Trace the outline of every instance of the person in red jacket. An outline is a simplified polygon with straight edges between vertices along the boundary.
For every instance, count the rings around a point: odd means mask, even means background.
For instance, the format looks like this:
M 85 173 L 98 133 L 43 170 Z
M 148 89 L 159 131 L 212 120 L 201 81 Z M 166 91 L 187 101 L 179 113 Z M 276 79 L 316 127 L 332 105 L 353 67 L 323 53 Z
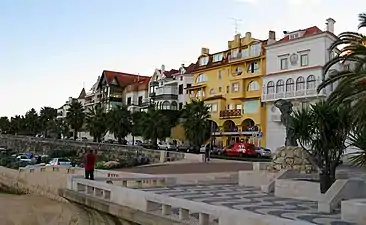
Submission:
M 96 159 L 96 156 L 93 154 L 93 150 L 90 150 L 89 153 L 86 154 L 84 158 L 84 162 L 85 176 L 86 179 L 94 180 L 94 167 Z

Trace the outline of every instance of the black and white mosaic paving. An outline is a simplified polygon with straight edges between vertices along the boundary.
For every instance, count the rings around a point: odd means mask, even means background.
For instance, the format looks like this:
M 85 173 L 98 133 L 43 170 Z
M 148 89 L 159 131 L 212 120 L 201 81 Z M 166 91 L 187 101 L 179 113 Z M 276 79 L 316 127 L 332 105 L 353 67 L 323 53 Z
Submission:
M 209 204 L 228 207 L 233 209 L 250 211 L 264 215 L 271 215 L 287 219 L 308 221 L 312 223 L 324 225 L 354 225 L 340 220 L 340 211 L 337 211 L 331 214 L 318 213 L 317 208 L 317 202 L 276 197 L 272 194 L 262 193 L 259 188 L 251 187 L 247 187 L 230 184 L 221 184 L 219 185 L 191 185 L 177 186 L 158 188 L 145 188 L 141 190 L 158 194 L 166 195 L 171 197 L 182 198 L 189 200 L 203 202 Z

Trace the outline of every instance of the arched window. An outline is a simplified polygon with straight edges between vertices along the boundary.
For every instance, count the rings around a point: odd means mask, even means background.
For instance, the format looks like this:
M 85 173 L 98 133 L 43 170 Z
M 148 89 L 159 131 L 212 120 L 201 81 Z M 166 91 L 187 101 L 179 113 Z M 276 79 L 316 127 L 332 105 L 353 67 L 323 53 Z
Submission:
M 255 91 L 260 90 L 260 86 L 258 82 L 256 81 L 251 81 L 248 85 L 248 91 Z
M 281 79 L 277 81 L 276 86 L 276 93 L 283 93 L 284 91 L 284 81 Z
M 286 92 L 293 92 L 294 90 L 294 80 L 292 78 L 288 78 L 290 79 L 287 79 L 286 84 Z
M 215 92 L 213 88 L 211 90 L 210 88 L 210 93 L 211 95 L 215 94 Z
M 271 94 L 275 93 L 275 86 L 273 81 L 269 81 L 267 84 L 267 94 Z
M 162 104 L 162 108 L 163 110 L 167 110 L 170 109 L 170 103 L 168 101 L 164 101 Z
M 296 83 L 296 91 L 303 90 L 305 89 L 305 81 L 303 77 L 301 76 L 297 78 Z
M 178 105 L 177 102 L 173 101 L 171 104 L 171 108 L 169 109 L 173 110 L 177 110 L 178 109 Z
M 316 87 L 316 80 L 314 75 L 309 75 L 307 78 L 306 84 L 306 88 L 309 89 L 315 89 Z
M 196 83 L 200 83 L 208 81 L 207 80 L 207 75 L 205 74 L 201 74 L 197 76 L 199 77 L 196 78 Z

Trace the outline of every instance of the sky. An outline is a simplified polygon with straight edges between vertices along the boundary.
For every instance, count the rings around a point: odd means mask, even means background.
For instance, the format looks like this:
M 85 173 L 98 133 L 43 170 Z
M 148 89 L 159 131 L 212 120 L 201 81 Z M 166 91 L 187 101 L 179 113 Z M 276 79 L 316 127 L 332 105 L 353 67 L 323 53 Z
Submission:
M 0 116 L 11 116 L 24 113 L 33 107 L 38 111 L 41 107 L 48 106 L 57 108 L 63 105 L 69 97 L 77 97 L 83 87 L 89 90 L 103 70 L 109 70 L 151 76 L 156 68 L 160 68 L 163 63 L 167 69 L 177 68 L 182 64 L 196 62 L 202 47 L 208 47 L 211 53 L 227 49 L 227 40 L 232 39 L 235 33 L 235 19 L 238 19 L 238 31 L 243 34 L 249 30 L 254 38 L 267 39 L 269 30 L 275 30 L 277 39 L 283 36 L 282 32 L 305 28 L 315 25 L 325 30 L 325 20 L 330 17 L 336 19 L 335 30 L 336 34 L 345 31 L 356 31 L 358 23 L 358 14 L 366 10 L 357 6 L 365 6 L 363 0 L 192 0 L 0 0 L 0 93 L 1 99 Z

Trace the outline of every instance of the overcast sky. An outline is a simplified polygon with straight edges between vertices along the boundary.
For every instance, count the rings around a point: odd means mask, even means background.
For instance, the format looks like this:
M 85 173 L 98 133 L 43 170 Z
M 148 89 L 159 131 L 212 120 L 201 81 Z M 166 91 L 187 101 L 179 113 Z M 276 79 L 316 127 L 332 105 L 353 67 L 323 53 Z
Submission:
M 12 116 L 16 114 L 23 114 L 33 106 L 37 111 L 43 106 L 60 107 L 70 96 L 77 97 L 84 84 L 88 90 L 104 69 L 151 76 L 155 68 L 165 64 L 167 69 L 177 68 L 183 63 L 189 64 L 196 61 L 202 47 L 207 47 L 212 52 L 226 49 L 228 40 L 233 37 L 235 29 L 233 18 L 240 19 L 238 30 L 243 34 L 249 30 L 254 38 L 267 39 L 268 30 L 275 30 L 277 38 L 281 38 L 284 30 L 290 31 L 309 27 L 315 25 L 322 29 L 325 29 L 325 20 L 330 17 L 336 20 L 335 29 L 337 34 L 346 30 L 356 30 L 358 22 L 358 15 L 365 5 L 364 1 L 358 0 L 206 0 L 62 0 L 55 1 L 45 0 L 2 0 L 0 4 L 0 72 L 1 76 L 0 91 L 2 102 L 0 109 L 0 116 Z

